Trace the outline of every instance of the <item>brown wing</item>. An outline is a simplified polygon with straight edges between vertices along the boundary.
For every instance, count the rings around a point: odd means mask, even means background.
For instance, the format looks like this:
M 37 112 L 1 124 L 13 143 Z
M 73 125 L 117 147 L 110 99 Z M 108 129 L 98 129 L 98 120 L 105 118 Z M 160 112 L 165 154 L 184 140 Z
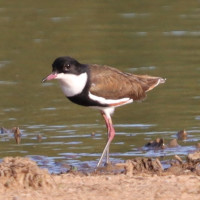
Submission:
M 144 90 L 138 80 L 133 78 L 132 75 L 124 73 L 114 68 L 106 66 L 92 65 L 90 67 L 90 77 L 91 83 L 90 92 L 95 95 L 110 99 L 118 99 L 128 97 L 137 100 L 143 99 L 146 95 Z M 131 79 L 129 78 L 132 77 Z
M 124 73 L 114 68 L 108 66 L 90 65 L 90 77 L 91 83 L 90 92 L 94 95 L 99 96 L 110 99 L 118 99 L 128 97 L 133 99 L 134 100 L 141 100 L 145 98 L 146 96 L 146 92 L 152 89 L 158 85 L 159 83 L 163 83 L 166 81 L 165 80 L 159 77 L 154 77 L 146 75 L 136 75 L 128 73 Z

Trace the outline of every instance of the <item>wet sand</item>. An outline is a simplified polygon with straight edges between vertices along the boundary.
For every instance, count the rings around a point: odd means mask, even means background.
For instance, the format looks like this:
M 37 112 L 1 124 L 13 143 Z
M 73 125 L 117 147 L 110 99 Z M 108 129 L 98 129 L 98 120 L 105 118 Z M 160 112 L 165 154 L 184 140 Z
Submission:
M 42 188 L 38 189 L 30 188 L 23 189 L 20 187 L 12 187 L 8 189 L 4 188 L 1 188 L 0 193 L 0 199 L 11 200 L 57 200 L 66 200 L 68 199 L 73 200 L 77 199 L 78 200 L 94 199 L 99 200 L 109 200 L 124 199 L 129 200 L 133 199 L 142 200 L 146 199 L 151 200 L 151 199 L 160 200 L 168 200 L 173 199 L 186 200 L 190 199 L 195 200 L 200 200 L 200 177 L 192 175 L 186 175 L 174 176 L 176 175 L 159 176 L 155 175 L 151 176 L 143 174 L 130 177 L 126 175 L 110 175 L 88 176 L 83 176 L 68 174 L 58 176 L 58 175 L 52 177 L 55 182 L 55 186 L 52 188 Z
M 49 174 L 47 170 L 39 168 L 36 163 L 26 158 L 16 157 L 18 158 L 5 158 L 3 162 L 0 165 L 0 199 L 11 200 L 76 200 L 74 199 L 81 200 L 91 199 L 100 200 L 133 199 L 142 200 L 146 199 L 151 200 L 169 200 L 174 199 L 185 200 L 187 199 L 200 200 L 200 177 L 198 174 L 184 168 L 181 173 L 178 174 L 173 172 L 173 170 L 167 172 L 160 171 L 155 168 L 157 172 L 150 170 L 150 172 L 137 172 L 133 168 L 131 172 L 126 170 L 124 172 L 116 173 L 112 173 L 104 170 L 100 172 L 90 173 L 71 172 L 66 174 L 54 175 Z

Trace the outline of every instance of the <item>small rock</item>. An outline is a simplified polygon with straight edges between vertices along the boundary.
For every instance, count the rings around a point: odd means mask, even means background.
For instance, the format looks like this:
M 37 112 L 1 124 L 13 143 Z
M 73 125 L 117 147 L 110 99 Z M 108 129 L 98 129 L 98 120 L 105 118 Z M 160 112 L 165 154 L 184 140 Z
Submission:
M 109 177 L 106 177 L 106 180 L 111 180 L 113 178 Z
M 198 148 L 200 148 L 200 143 L 197 143 L 196 146 Z
M 124 166 L 125 170 L 125 174 L 129 176 L 132 176 L 133 174 L 144 173 L 142 172 L 151 173 L 158 173 L 163 171 L 163 168 L 159 160 L 160 159 L 143 158 L 137 157 L 139 158 L 133 158 L 135 159 L 128 160 L 124 163 L 121 163 L 117 165 L 120 166 Z
M 179 145 L 176 139 L 173 139 L 169 142 L 168 147 L 175 147 L 179 146 Z
M 177 135 L 177 139 L 180 140 L 186 140 L 187 139 L 187 135 L 188 135 L 186 131 L 184 130 L 182 130 L 178 132 Z
M 146 144 L 145 147 L 152 148 L 159 148 L 164 149 L 166 147 L 164 143 L 164 139 L 162 138 L 157 138 L 153 141 L 151 141 Z
M 15 131 L 13 128 L 14 132 L 14 136 L 17 144 L 20 144 L 21 140 L 21 133 L 19 127 L 15 127 Z
M 37 141 L 40 142 L 42 141 L 42 137 L 39 133 L 39 135 L 37 135 Z
M 187 158 L 188 162 L 191 162 L 196 163 L 200 162 L 200 152 L 194 152 L 196 153 L 188 154 Z
M 92 132 L 91 135 L 93 138 L 95 136 L 95 132 Z
M 176 175 L 180 175 L 183 174 L 184 171 L 181 166 L 173 165 L 175 166 L 172 166 L 166 170 L 168 173 Z
M 174 156 L 177 161 L 178 159 L 178 161 L 181 165 L 183 162 L 181 158 L 177 155 Z

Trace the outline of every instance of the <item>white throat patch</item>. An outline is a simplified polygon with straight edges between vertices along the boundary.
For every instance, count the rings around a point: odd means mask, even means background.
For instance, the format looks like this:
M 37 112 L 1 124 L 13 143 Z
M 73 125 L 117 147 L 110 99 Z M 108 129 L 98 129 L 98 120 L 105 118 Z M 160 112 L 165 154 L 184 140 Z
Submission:
M 70 97 L 74 96 L 81 93 L 83 90 L 87 82 L 87 79 L 88 77 L 86 72 L 79 75 L 71 74 L 58 73 L 56 79 L 58 79 L 60 83 L 60 85 L 62 90 L 65 95 L 65 96 Z

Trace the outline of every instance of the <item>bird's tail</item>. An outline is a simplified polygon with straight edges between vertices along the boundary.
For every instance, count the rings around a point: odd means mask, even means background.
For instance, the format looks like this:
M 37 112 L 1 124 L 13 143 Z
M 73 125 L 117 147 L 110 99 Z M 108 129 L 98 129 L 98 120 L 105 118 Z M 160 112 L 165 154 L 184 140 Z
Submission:
M 160 84 L 165 83 L 166 79 L 160 77 L 156 77 L 145 75 L 136 75 L 139 80 L 144 91 L 147 92 L 151 90 Z
M 151 90 L 155 87 L 159 85 L 160 84 L 165 83 L 166 79 L 158 77 L 154 78 L 156 79 L 149 80 L 149 85 L 148 83 L 149 88 L 145 91 L 147 92 Z

